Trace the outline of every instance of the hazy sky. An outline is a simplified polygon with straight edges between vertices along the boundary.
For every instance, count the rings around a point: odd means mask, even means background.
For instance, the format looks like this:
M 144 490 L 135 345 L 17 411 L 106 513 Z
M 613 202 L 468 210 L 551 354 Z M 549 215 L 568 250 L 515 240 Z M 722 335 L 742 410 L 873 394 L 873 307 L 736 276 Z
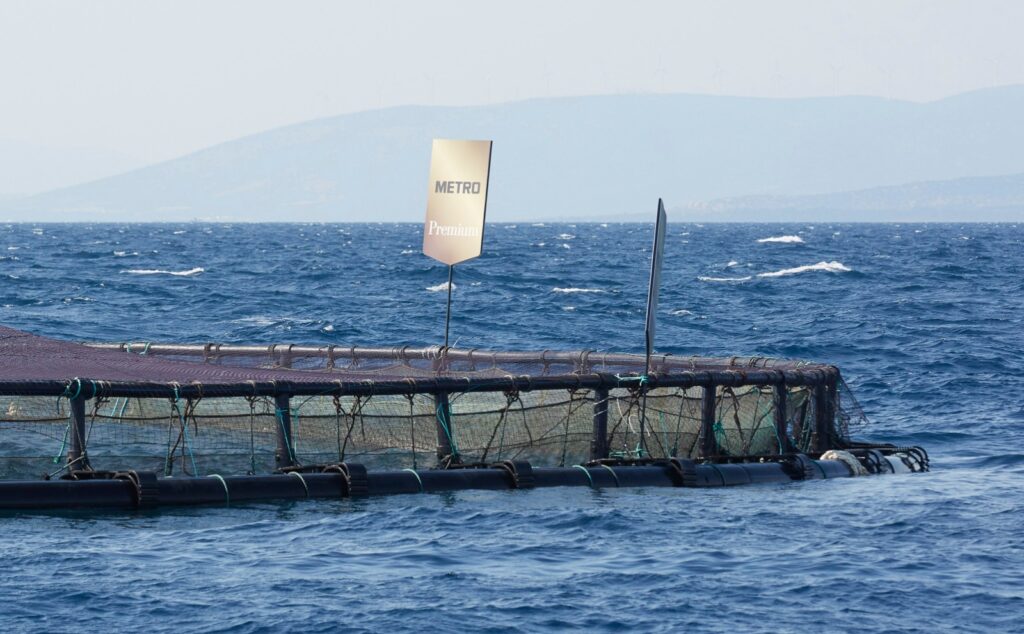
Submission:
M 547 96 L 635 92 L 683 92 L 775 96 L 865 94 L 928 101 L 975 88 L 1024 82 L 1024 2 L 1001 1 L 939 2 L 582 2 L 296 2 L 139 2 L 65 2 L 0 0 L 1 141 L 61 148 L 82 148 L 125 155 L 137 163 L 161 160 L 250 133 L 313 118 L 400 104 L 475 104 Z

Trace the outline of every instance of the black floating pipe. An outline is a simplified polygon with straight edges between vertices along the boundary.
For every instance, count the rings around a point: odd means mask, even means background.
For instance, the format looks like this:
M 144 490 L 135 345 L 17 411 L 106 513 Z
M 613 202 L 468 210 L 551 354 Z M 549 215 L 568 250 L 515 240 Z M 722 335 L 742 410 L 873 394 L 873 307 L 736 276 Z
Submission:
M 590 450 L 590 460 L 606 459 L 609 454 L 608 435 L 608 406 L 609 392 L 607 388 L 602 387 L 593 390 L 594 405 L 593 410 L 593 431 Z
M 69 399 L 71 416 L 69 421 L 67 462 L 68 468 L 75 470 L 85 470 L 89 468 L 86 444 L 86 431 L 85 400 L 82 396 L 78 396 Z
M 662 463 L 635 465 L 593 465 L 564 468 L 538 468 L 532 470 L 533 487 L 586 486 L 595 488 L 692 486 L 699 487 L 718 487 L 757 483 L 784 482 L 808 478 L 835 478 L 852 476 L 850 470 L 840 461 L 807 459 L 813 469 L 796 471 L 782 463 L 770 462 L 762 463 L 698 464 L 693 466 L 695 478 L 681 478 L 671 465 Z M 168 477 L 155 479 L 156 494 L 143 506 L 166 505 L 228 504 L 260 500 L 351 497 L 349 481 L 342 473 L 294 473 L 246 476 Z M 143 493 L 132 479 L 88 479 L 77 480 L 0 481 L 0 509 L 55 509 L 79 507 L 105 507 L 136 508 L 142 503 Z M 366 493 L 380 495 L 467 490 L 505 490 L 516 488 L 508 470 L 496 468 L 462 468 L 366 472 Z
M 63 396 L 76 381 L 93 383 L 95 396 L 106 397 L 201 398 L 208 397 L 275 396 L 286 393 L 291 396 L 328 395 L 369 396 L 374 395 L 475 391 L 484 392 L 635 387 L 636 377 L 606 373 L 489 377 L 478 378 L 447 376 L 424 378 L 395 378 L 356 380 L 335 380 L 321 379 L 314 373 L 294 371 L 295 381 L 278 379 L 212 383 L 208 384 L 143 381 L 135 382 L 119 382 L 97 379 L 18 381 L 0 381 L 0 395 L 41 396 Z M 791 386 L 819 385 L 838 375 L 838 370 L 830 366 L 824 369 L 802 370 L 754 369 L 718 369 L 675 372 L 666 374 L 654 372 L 647 376 L 647 388 L 761 385 L 784 383 Z
M 716 415 L 716 386 L 712 384 L 704 386 L 702 395 L 701 408 L 700 445 L 699 453 L 701 457 L 710 457 L 717 454 L 717 445 L 714 433 L 714 427 Z
M 292 431 L 290 403 L 290 397 L 286 394 L 278 394 L 275 399 L 277 425 L 276 436 L 277 440 L 275 452 L 275 466 L 279 469 L 296 466 L 294 443 Z

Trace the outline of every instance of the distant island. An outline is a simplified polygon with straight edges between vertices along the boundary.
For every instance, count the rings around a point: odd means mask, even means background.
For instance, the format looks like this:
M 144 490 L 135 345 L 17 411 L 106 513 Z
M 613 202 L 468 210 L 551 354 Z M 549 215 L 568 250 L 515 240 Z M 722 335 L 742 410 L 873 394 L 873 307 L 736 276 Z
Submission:
M 0 219 L 11 221 L 186 221 L 196 219 L 236 221 L 420 221 L 423 215 L 431 138 L 488 138 L 495 140 L 489 215 L 491 221 L 636 219 L 652 216 L 656 199 L 663 196 L 675 219 L 739 221 L 807 220 L 898 221 L 1024 220 L 1024 124 L 1024 85 L 981 90 L 925 104 L 868 97 L 777 99 L 692 95 L 627 95 L 543 99 L 476 107 L 398 107 L 327 118 L 255 134 L 175 159 L 107 178 L 24 197 L 0 199 Z

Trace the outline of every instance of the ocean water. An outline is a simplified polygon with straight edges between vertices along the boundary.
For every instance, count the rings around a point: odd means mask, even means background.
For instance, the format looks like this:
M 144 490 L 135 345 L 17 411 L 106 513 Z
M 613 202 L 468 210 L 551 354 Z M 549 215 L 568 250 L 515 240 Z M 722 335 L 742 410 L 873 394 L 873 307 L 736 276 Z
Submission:
M 872 421 L 863 438 L 924 446 L 932 453 L 932 473 L 707 490 L 651 489 L 482 492 L 109 513 L 0 514 L 0 591 L 4 631 L 494 631 L 958 631 L 1022 631 L 1024 627 L 1024 253 L 1024 225 L 704 225 L 670 223 L 656 348 L 676 354 L 772 355 L 837 363 Z M 418 225 L 0 225 L 0 323 L 46 335 L 78 340 L 432 345 L 443 337 L 446 269 L 420 255 Z M 452 338 L 459 347 L 641 351 L 651 226 L 612 224 L 491 225 L 482 258 L 456 268 Z

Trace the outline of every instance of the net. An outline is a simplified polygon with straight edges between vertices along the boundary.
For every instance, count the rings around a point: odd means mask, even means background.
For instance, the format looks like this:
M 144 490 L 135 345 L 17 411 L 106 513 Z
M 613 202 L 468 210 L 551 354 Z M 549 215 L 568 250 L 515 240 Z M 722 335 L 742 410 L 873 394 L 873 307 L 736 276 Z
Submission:
M 76 446 L 80 446 L 93 470 L 133 469 L 169 475 L 268 473 L 279 467 L 357 462 L 372 468 L 415 468 L 524 459 L 538 466 L 568 466 L 599 458 L 708 457 L 709 449 L 716 456 L 767 456 L 843 444 L 851 417 L 843 411 L 836 370 L 830 366 L 757 358 L 655 357 L 646 376 L 643 356 L 587 352 L 493 352 L 441 349 L 198 345 L 133 343 L 81 345 L 0 329 L 0 445 L 0 479 L 61 473 Z M 84 438 L 76 445 L 75 401 L 85 403 L 79 420 Z M 785 411 L 777 415 L 780 391 L 784 393 Z

